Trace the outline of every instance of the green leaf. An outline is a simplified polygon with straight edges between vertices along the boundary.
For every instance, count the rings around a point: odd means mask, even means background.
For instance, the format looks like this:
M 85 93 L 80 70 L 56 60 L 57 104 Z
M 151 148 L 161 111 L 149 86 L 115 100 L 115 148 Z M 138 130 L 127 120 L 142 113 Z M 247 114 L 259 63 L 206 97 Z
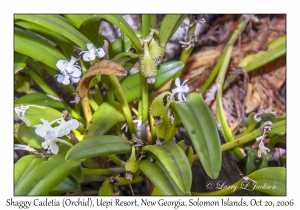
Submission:
M 27 94 L 31 92 L 30 87 L 30 77 L 28 75 L 16 74 L 14 76 L 14 80 L 15 84 L 14 86 L 14 90 L 20 93 L 27 93 Z
M 142 150 L 148 152 L 150 152 L 155 155 L 160 162 L 161 162 L 168 172 L 173 180 L 184 194 L 189 194 L 191 188 L 192 180 L 192 174 L 188 159 L 187 158 L 185 154 L 179 146 L 172 142 L 167 142 L 160 146 L 156 145 L 149 145 L 145 146 Z
M 211 178 L 217 178 L 219 174 L 221 167 L 222 159 L 222 155 L 219 134 L 215 122 L 211 113 L 208 107 L 205 102 L 201 96 L 195 93 L 190 93 L 187 97 L 185 102 L 176 102 L 170 103 L 175 112 L 179 117 L 188 133 L 192 141 L 200 161 L 203 167 L 207 174 Z
M 122 66 L 128 71 L 135 65 L 139 58 L 138 54 L 135 54 L 131 52 L 122 52 L 124 53 L 120 53 L 111 60 L 121 65 Z
M 17 188 L 19 184 L 23 181 L 34 168 L 42 162 L 47 160 L 44 158 L 37 157 L 39 158 L 37 158 L 36 158 L 33 160 L 31 162 L 26 168 L 26 169 L 22 174 L 19 179 L 18 182 L 16 182 L 14 187 Z
M 42 36 L 60 46 L 65 56 L 69 58 L 70 56 L 74 54 L 73 50 L 76 45 L 71 41 L 65 37 L 58 33 L 50 30 L 48 28 L 41 26 L 43 25 L 34 24 L 36 23 L 20 20 L 16 20 L 15 23 L 15 25 L 19 26 L 25 29 L 27 29 Z
M 272 125 L 272 129 L 266 132 L 269 134 L 277 133 L 275 134 L 281 133 L 285 133 L 286 131 L 286 120 L 282 120 L 278 122 L 277 122 Z
M 83 159 L 91 157 L 106 155 L 113 154 L 118 154 L 129 153 L 131 150 L 131 146 L 129 143 L 129 141 L 123 138 L 118 136 L 108 135 L 104 135 L 102 136 L 94 136 L 86 139 L 72 147 L 69 151 L 66 156 L 66 160 L 76 160 Z
M 64 14 L 64 17 L 68 20 L 69 20 L 72 25 L 77 28 L 80 28 L 81 24 L 86 20 L 92 16 L 91 14 Z
M 171 37 L 176 31 L 187 15 L 181 15 L 175 14 L 177 15 L 171 14 L 167 14 L 164 18 L 161 24 L 159 34 L 160 47 L 161 47 L 164 53 L 167 43 Z M 163 52 L 162 54 L 164 54 Z
M 58 50 L 55 48 L 50 44 L 41 38 L 31 33 L 18 28 L 14 28 L 14 49 L 15 51 L 33 58 L 43 63 L 44 63 L 54 69 L 57 69 L 56 65 L 57 61 L 61 59 L 63 60 L 67 60 L 65 56 Z
M 112 42 L 112 48 L 114 52 L 115 55 L 116 53 L 116 55 L 123 52 L 122 49 L 122 38 L 120 37 L 116 39 Z M 125 33 L 124 36 L 124 41 L 123 39 L 125 51 L 129 51 L 127 50 L 131 47 L 132 43 L 131 41 Z M 139 38 L 143 37 L 142 36 L 141 31 L 135 31 L 136 36 Z
M 112 187 L 110 182 L 109 180 L 105 180 L 102 184 L 100 188 L 99 187 L 98 196 L 112 196 L 114 195 L 113 191 L 113 187 Z
M 158 70 L 154 84 L 149 85 L 148 90 L 149 92 L 155 90 L 160 87 L 166 83 L 170 80 L 175 78 L 177 74 L 181 72 L 183 69 L 184 65 L 182 62 L 178 61 L 172 61 L 160 65 L 158 66 Z M 121 83 L 121 86 L 123 90 L 124 95 L 128 103 L 129 103 L 137 99 L 141 98 L 142 93 L 141 92 L 141 88 L 140 73 L 135 73 L 137 74 L 130 75 L 123 79 Z
M 282 167 L 268 167 L 256 171 L 248 175 L 249 178 L 253 180 L 258 183 L 251 189 L 261 192 L 271 195 L 276 195 L 285 196 L 286 194 L 286 169 Z M 270 187 L 265 187 L 268 186 Z
M 120 103 L 113 101 L 109 102 L 105 102 L 101 104 L 97 110 L 96 110 L 87 126 L 86 131 L 82 139 L 86 139 L 94 136 L 98 136 L 103 135 L 111 129 L 117 123 L 125 121 L 125 119 L 122 108 L 120 104 Z
M 50 193 L 63 192 L 73 192 L 79 190 L 80 190 L 80 185 L 76 179 L 70 176 L 67 177 L 54 188 L 52 189 Z
M 91 41 L 89 40 L 76 29 L 75 28 L 59 18 L 58 15 L 30 15 L 18 14 L 20 15 L 15 15 L 15 20 L 19 19 L 24 20 L 35 23 L 39 25 L 41 25 L 47 28 L 60 34 L 74 42 L 75 44 L 84 49 L 87 49 L 86 46 L 87 43 L 91 43 Z
M 136 47 L 138 52 L 140 53 L 144 52 L 142 50 L 141 44 L 138 37 L 137 37 L 135 33 L 128 23 L 125 21 L 121 15 L 113 14 L 101 14 L 99 16 L 105 19 L 118 27 L 122 31 L 125 33 L 135 46 Z
M 167 171 L 165 173 L 164 170 L 156 163 L 160 160 L 156 160 L 155 162 L 151 162 L 150 160 L 146 159 L 139 162 L 139 167 L 144 174 L 149 178 L 154 185 L 154 186 L 158 188 L 162 196 L 163 195 L 167 195 L 169 196 L 174 195 L 178 195 L 170 181 L 172 178 L 169 179 Z M 178 194 L 181 195 L 182 195 L 182 193 Z M 175 186 L 177 186 L 176 183 Z
M 22 140 L 23 141 L 30 146 L 34 148 L 36 148 L 41 149 L 41 145 L 43 141 L 44 143 L 44 139 L 36 134 L 35 133 L 35 128 L 29 127 L 26 126 L 25 123 L 22 123 L 19 127 L 17 131 L 17 132 L 19 136 Z
M 61 109 L 61 110 L 65 109 L 70 110 L 70 107 L 69 107 L 65 104 L 59 101 L 52 99 L 54 98 L 49 97 L 45 94 L 41 93 L 29 93 L 31 94 L 27 94 L 21 97 L 15 101 L 15 104 L 33 104 L 39 106 L 45 106 L 50 107 L 56 109 Z
M 15 187 L 15 195 L 45 195 L 49 192 L 69 175 L 75 169 L 80 166 L 80 161 L 65 161 L 65 154 L 63 153 L 61 154 L 53 155 L 47 160 L 49 161 L 44 161 L 40 163 L 30 171 L 26 177 L 22 180 L 21 180 L 19 185 Z
M 29 106 L 24 115 L 24 116 L 21 114 L 18 116 L 15 111 L 14 116 L 16 118 L 18 117 L 24 121 L 28 127 L 32 127 L 38 124 L 42 124 L 41 120 L 39 119 L 43 118 L 44 120 L 48 120 L 49 122 L 62 117 L 62 113 L 52 108 L 43 106 L 37 106 L 33 104 L 14 104 L 14 108 L 22 106 L 20 105 Z
M 263 51 L 260 51 L 254 54 L 250 54 L 245 57 L 239 64 L 238 66 L 243 68 L 248 72 L 256 69 L 276 59 L 285 54 L 286 54 L 286 36 L 284 35 L 280 37 L 279 37 L 273 41 L 268 45 L 268 49 Z
M 79 31 L 84 35 L 90 40 L 91 40 L 93 44 L 97 47 L 99 47 L 103 45 L 104 44 L 103 40 L 103 36 L 99 36 L 100 22 L 101 18 L 96 16 L 93 16 L 89 18 L 82 22 L 79 28 Z
M 14 74 L 15 74 L 26 67 L 27 63 L 27 56 L 16 52 L 14 52 Z
M 19 180 L 20 178 L 27 168 L 31 163 L 34 159 L 39 158 L 39 156 L 35 155 L 28 155 L 24 156 L 17 161 L 14 166 L 14 184 L 16 184 Z

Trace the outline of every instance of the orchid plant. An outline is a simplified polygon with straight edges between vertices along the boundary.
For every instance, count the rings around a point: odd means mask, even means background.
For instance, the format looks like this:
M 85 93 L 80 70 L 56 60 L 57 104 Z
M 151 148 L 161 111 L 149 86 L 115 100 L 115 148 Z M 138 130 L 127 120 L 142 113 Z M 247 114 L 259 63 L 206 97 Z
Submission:
M 156 15 L 142 15 L 142 31 L 134 31 L 120 15 L 38 15 L 16 14 L 14 25 L 15 76 L 20 77 L 17 92 L 27 93 L 16 100 L 14 106 L 15 116 L 15 151 L 24 150 L 28 152 L 14 164 L 14 195 L 76 195 L 80 190 L 86 195 L 121 195 L 120 186 L 125 184 L 134 196 L 132 185 L 149 179 L 154 188 L 150 195 L 210 195 L 205 192 L 191 192 L 193 175 L 191 169 L 194 161 L 200 161 L 206 174 L 213 180 L 219 176 L 222 163 L 222 152 L 229 150 L 240 160 L 249 158 L 251 153 L 255 153 L 255 158 L 262 160 L 270 157 L 271 144 L 265 146 L 263 139 L 270 138 L 270 142 L 279 141 L 277 137 L 285 132 L 285 117 L 276 117 L 274 113 L 264 110 L 258 113 L 249 115 L 248 124 L 243 133 L 236 135 L 229 131 L 221 102 L 222 94 L 222 86 L 226 69 L 219 69 L 220 73 L 216 79 L 218 108 L 217 123 L 211 111 L 199 93 L 189 93 L 187 81 L 180 82 L 180 76 L 197 39 L 194 34 L 196 21 L 194 15 L 166 15 L 158 28 Z M 245 165 L 247 178 L 258 182 L 262 179 L 266 182 L 272 182 L 273 178 L 267 176 L 271 174 L 276 178 L 277 186 L 275 190 L 256 189 L 263 193 L 273 195 L 285 195 L 285 168 L 263 165 Z M 168 41 L 185 19 L 190 22 L 186 40 L 180 42 L 183 48 L 180 60 L 165 62 L 163 60 Z M 110 22 L 120 29 L 122 36 L 111 42 L 98 32 L 101 21 Z M 176 142 L 175 135 L 181 122 L 193 143 L 190 147 L 184 146 L 183 141 Z M 241 153 L 240 149 L 256 139 L 259 143 L 259 147 L 246 150 L 249 154 Z M 42 92 L 31 92 L 27 85 L 31 78 L 40 88 Z M 54 86 L 58 86 L 74 98 L 70 104 Z M 250 15 L 244 15 L 240 23 L 244 25 L 251 21 Z M 55 80 L 55 85 L 50 83 L 43 77 L 46 73 Z M 217 191 L 208 193 L 216 195 L 226 195 L 231 192 Z M 83 184 L 90 182 L 94 189 L 84 190 Z M 234 42 L 227 45 L 223 53 L 227 55 Z M 219 132 L 223 133 L 226 143 L 221 144 Z M 154 91 L 163 86 L 168 90 L 158 93 Z M 137 73 L 129 74 L 133 67 L 140 69 Z M 226 63 L 229 56 L 223 56 L 220 62 Z M 241 189 L 240 179 L 234 184 Z M 229 41 L 236 40 L 238 33 Z M 169 81 L 175 82 L 168 86 Z M 217 124 L 221 125 L 220 131 Z

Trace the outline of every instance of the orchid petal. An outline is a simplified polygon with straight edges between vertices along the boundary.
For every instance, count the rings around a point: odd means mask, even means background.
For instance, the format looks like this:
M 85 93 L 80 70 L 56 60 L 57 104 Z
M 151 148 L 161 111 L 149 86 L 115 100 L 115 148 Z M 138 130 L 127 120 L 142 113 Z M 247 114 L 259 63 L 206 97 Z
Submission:
M 91 43 L 90 43 L 86 44 L 86 45 L 88 49 L 88 51 L 95 51 L 95 48 L 93 44 Z
M 104 57 L 105 53 L 103 49 L 102 48 L 98 48 L 97 50 L 97 54 L 100 58 Z
M 182 93 L 178 93 L 178 100 L 182 102 L 183 100 L 182 96 L 183 94 Z
M 76 64 L 75 63 L 78 59 L 72 56 L 71 57 L 69 64 L 72 65 Z
M 74 130 L 78 128 L 79 124 L 80 123 L 76 120 L 74 119 L 70 119 L 72 120 L 67 121 L 67 126 L 68 124 L 69 129 Z
M 73 72 L 71 74 L 72 77 L 80 77 L 81 75 L 81 70 L 78 68 L 73 66 L 73 68 L 72 66 Z
M 80 77 L 71 77 L 70 79 L 72 83 L 77 83 L 80 79 Z
M 61 71 L 65 71 L 65 69 L 66 61 L 64 60 L 58 60 L 56 64 L 56 67 Z
M 89 51 L 85 51 L 83 54 L 83 57 L 82 57 L 84 61 L 90 61 L 90 52 Z
M 178 78 L 176 78 L 175 83 L 176 86 L 179 87 L 180 87 L 180 79 Z
M 58 81 L 56 82 L 62 83 L 64 79 L 64 75 L 62 74 L 58 74 L 56 80 Z
M 57 154 L 59 150 L 59 148 L 57 144 L 55 144 L 57 143 L 53 141 L 53 143 L 52 141 L 49 148 L 52 154 Z

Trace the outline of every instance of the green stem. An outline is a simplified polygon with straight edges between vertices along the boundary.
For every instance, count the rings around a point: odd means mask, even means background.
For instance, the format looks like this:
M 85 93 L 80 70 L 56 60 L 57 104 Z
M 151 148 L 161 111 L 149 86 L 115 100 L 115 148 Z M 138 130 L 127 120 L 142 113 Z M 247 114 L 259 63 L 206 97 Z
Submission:
M 263 131 L 259 129 L 257 129 L 252 132 L 242 137 L 238 138 L 237 139 L 226 143 L 221 146 L 222 151 L 226 151 L 232 149 L 249 142 L 253 140 L 258 137 L 263 135 Z
M 216 79 L 217 89 L 218 87 L 216 99 L 217 101 L 217 110 L 218 120 L 219 124 L 221 124 L 225 139 L 228 142 L 233 141 L 233 136 L 231 132 L 224 113 L 222 102 L 222 88 L 225 77 L 230 60 L 233 49 L 233 45 L 231 45 L 227 47 L 227 48 L 218 76 Z M 240 148 L 234 148 L 233 153 L 240 159 L 244 158 L 244 154 L 238 149 Z
M 142 14 L 142 37 L 145 38 L 149 35 L 150 31 L 150 26 L 151 22 L 150 15 L 146 14 Z
M 148 96 L 148 87 L 147 78 L 145 77 L 141 74 L 140 73 L 141 78 L 142 88 L 142 124 L 146 123 L 146 122 L 148 119 L 148 109 L 149 105 Z
M 27 72 L 28 74 L 36 83 L 45 93 L 57 98 L 59 98 L 59 96 L 52 90 L 50 86 L 48 86 L 46 82 L 42 79 L 40 78 L 38 74 L 36 74 L 36 72 L 31 69 L 28 69 Z
M 190 47 L 190 48 L 186 50 L 187 49 L 183 49 L 181 54 L 180 61 L 182 61 L 185 65 L 187 61 L 194 48 L 195 47 Z M 196 23 L 194 21 L 194 16 L 191 15 L 190 17 L 190 21 L 189 24 L 194 23 L 193 25 L 189 27 L 188 32 L 186 36 L 186 40 L 185 40 L 186 42 L 190 41 L 190 35 L 195 32 L 196 27 Z M 177 75 L 178 78 L 181 75 Z
M 150 16 L 150 28 L 156 29 L 157 27 L 157 18 L 155 14 L 148 15 Z
M 94 93 L 95 100 L 99 106 L 103 103 L 103 97 L 99 88 L 98 84 L 97 84 L 94 86 L 95 90 L 95 95 Z
M 120 84 L 116 76 L 114 75 L 108 75 L 109 78 L 111 82 L 113 87 L 114 87 L 117 97 L 122 106 L 125 117 L 131 134 L 137 133 L 134 126 L 131 112 L 128 104 L 124 95 Z
M 97 110 L 99 106 L 96 102 L 92 95 L 88 94 L 89 103 L 90 105 L 94 112 L 95 111 Z
M 126 170 L 122 167 L 116 167 L 116 168 L 100 169 L 95 169 L 83 168 L 83 174 L 86 175 L 99 175 L 103 176 L 106 175 L 110 175 L 124 173 L 125 171 Z
M 106 155 L 107 159 L 108 158 L 117 165 L 120 166 L 125 166 L 125 162 L 118 158 L 116 155 L 112 154 L 113 155 Z
M 178 127 L 181 121 L 179 117 L 177 116 L 179 115 L 175 115 L 175 116 L 170 132 L 171 133 L 170 138 L 166 139 L 166 141 L 171 141 L 174 137 L 178 129 Z
M 246 26 L 250 19 L 246 17 L 248 17 L 248 15 L 242 15 L 240 19 L 241 20 L 239 24 L 233 33 L 224 49 L 222 54 L 214 68 L 210 75 L 202 87 L 201 91 L 203 95 L 204 94 L 209 86 L 210 86 L 214 79 L 217 75 L 223 63 L 223 61 L 226 54 L 227 56 L 227 51 L 229 46 L 233 47 L 233 46 L 235 42 Z
M 254 118 L 253 118 L 249 125 L 248 126 L 238 137 L 238 138 L 246 135 L 247 134 L 248 134 L 255 128 L 258 123 Z

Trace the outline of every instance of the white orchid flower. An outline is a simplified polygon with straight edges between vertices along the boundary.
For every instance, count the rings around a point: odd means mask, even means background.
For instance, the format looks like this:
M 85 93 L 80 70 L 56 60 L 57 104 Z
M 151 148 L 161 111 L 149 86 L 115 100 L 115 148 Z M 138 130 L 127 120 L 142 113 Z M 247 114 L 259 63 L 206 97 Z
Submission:
M 58 145 L 55 143 L 59 142 L 72 146 L 72 144 L 62 139 L 57 138 L 61 137 L 70 133 L 70 130 L 76 129 L 79 125 L 78 121 L 76 120 L 71 119 L 71 120 L 67 122 L 66 123 L 62 117 L 51 122 L 49 122 L 41 118 L 42 124 L 40 124 L 36 125 L 35 133 L 40 136 L 44 138 L 45 142 L 42 142 L 42 147 L 51 151 L 51 153 L 56 154 L 58 153 L 59 149 Z M 56 122 L 58 122 L 60 125 L 54 128 L 50 126 Z
M 65 85 L 69 85 L 71 81 L 72 82 L 74 83 L 79 81 L 80 77 L 82 72 L 81 71 L 80 66 L 74 64 L 77 60 L 79 60 L 72 56 L 70 60 L 71 61 L 62 60 L 58 60 L 56 64 L 56 67 L 60 70 L 60 74 L 57 75 L 57 81 L 64 84 Z
M 101 59 L 105 54 L 104 50 L 100 47 L 99 48 L 95 48 L 95 46 L 91 43 L 90 43 L 86 44 L 86 45 L 88 49 L 88 51 L 83 51 L 78 55 L 82 54 L 84 55 L 82 57 L 84 61 L 90 61 L 95 60 L 96 56 L 100 57 Z
M 49 123 L 48 121 L 41 118 L 42 124 L 39 124 L 33 127 L 35 127 L 35 133 L 40 136 L 44 138 L 48 138 L 52 139 L 57 137 L 58 133 L 51 125 L 56 122 L 58 121 L 56 120 L 55 120 Z
M 61 136 L 67 135 L 72 131 L 70 130 L 74 130 L 78 128 L 79 124 L 78 120 L 72 119 L 68 121 L 65 121 L 62 117 L 61 121 L 58 121 L 59 124 L 61 124 L 57 127 L 54 128 L 56 129 L 58 133 L 58 137 L 63 137 Z
M 172 89 L 171 99 L 177 92 L 178 94 L 178 100 L 182 102 L 184 100 L 186 100 L 184 93 L 186 93 L 190 90 L 189 89 L 187 85 L 183 85 L 189 80 L 185 80 L 182 84 L 181 86 L 180 83 L 180 79 L 178 78 L 176 78 L 175 82 L 176 88 Z
M 259 159 L 261 156 L 261 154 L 265 154 L 264 155 L 268 152 L 270 152 L 270 149 L 264 146 L 264 144 L 262 140 L 259 145 L 258 154 Z

